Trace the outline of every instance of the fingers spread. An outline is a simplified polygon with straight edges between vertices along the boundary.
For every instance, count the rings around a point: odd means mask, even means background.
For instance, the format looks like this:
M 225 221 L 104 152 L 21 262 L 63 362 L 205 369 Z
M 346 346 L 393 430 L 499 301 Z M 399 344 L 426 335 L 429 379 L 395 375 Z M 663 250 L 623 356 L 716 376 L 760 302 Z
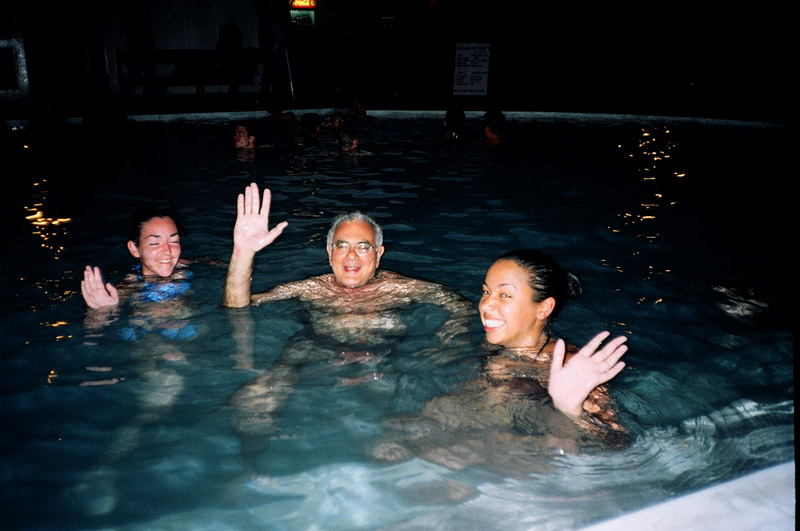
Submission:
M 582 355 L 586 357 L 590 357 L 597 349 L 600 345 L 611 333 L 607 331 L 603 331 L 590 340 L 579 352 L 578 355 Z
M 263 200 L 262 204 L 261 215 L 268 218 L 269 214 L 271 199 L 271 193 L 269 189 L 265 188 L 263 194 Z
M 628 347 L 624 345 L 617 347 L 617 349 L 608 357 L 607 364 L 612 365 L 618 361 L 625 353 L 628 349 Z
M 566 348 L 565 343 L 562 339 L 558 339 L 555 346 L 551 366 L 551 371 L 557 370 L 562 368 L 564 360 Z
M 251 183 L 250 187 L 251 189 L 252 206 L 251 211 L 253 213 L 258 213 L 260 206 L 260 198 L 258 192 L 258 187 L 255 183 Z
M 595 353 L 592 357 L 599 361 L 604 361 L 609 359 L 616 354 L 617 351 L 626 340 L 627 338 L 623 336 L 619 336 L 607 344 L 600 350 Z M 623 347 L 626 349 L 628 347 Z
M 609 381 L 619 374 L 625 367 L 625 362 L 619 362 L 610 369 L 602 375 L 606 377 L 602 383 Z

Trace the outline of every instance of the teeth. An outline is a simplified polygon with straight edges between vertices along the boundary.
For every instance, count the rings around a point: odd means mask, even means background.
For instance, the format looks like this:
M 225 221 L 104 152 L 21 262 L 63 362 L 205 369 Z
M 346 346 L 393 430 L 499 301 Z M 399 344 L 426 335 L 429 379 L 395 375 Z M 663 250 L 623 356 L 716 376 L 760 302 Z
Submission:
M 484 322 L 486 327 L 492 328 L 496 328 L 502 326 L 503 322 L 502 320 L 492 319 L 486 319 Z

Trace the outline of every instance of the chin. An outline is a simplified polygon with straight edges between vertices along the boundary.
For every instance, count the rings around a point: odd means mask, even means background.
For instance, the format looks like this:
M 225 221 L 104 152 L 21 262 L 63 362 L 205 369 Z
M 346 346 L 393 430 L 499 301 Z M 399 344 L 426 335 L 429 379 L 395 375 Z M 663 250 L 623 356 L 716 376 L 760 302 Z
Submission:
M 497 345 L 502 345 L 502 341 L 495 339 L 490 338 L 488 335 L 485 337 L 485 341 L 490 344 Z

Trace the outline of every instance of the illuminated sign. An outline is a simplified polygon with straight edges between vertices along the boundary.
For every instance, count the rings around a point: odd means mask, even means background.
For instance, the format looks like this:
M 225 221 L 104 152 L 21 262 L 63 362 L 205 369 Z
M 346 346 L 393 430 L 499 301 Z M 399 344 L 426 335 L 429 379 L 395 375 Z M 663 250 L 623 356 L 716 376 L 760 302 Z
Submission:
M 316 0 L 292 0 L 291 9 L 316 9 Z

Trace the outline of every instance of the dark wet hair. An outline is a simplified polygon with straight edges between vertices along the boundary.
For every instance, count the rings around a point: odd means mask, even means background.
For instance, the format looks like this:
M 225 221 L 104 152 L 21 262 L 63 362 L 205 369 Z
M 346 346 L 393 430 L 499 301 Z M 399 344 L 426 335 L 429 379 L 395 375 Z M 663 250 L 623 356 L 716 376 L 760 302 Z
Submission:
M 498 110 L 490 110 L 483 115 L 483 124 L 488 127 L 494 133 L 502 136 L 505 130 L 506 118 L 502 112 Z
M 240 121 L 234 121 L 234 129 L 239 126 L 245 127 L 247 131 L 250 136 L 254 135 L 254 132 L 257 126 L 255 122 L 251 120 L 244 120 Z
M 149 207 L 135 213 L 130 222 L 128 229 L 128 239 L 134 242 L 138 245 L 141 234 L 142 226 L 149 221 L 155 218 L 169 218 L 175 223 L 179 234 L 182 234 L 181 226 L 177 218 L 172 211 L 168 209 Z
M 506 253 L 497 258 L 495 262 L 502 260 L 509 260 L 514 262 L 524 269 L 529 275 L 529 285 L 534 293 L 533 302 L 541 302 L 550 296 L 556 300 L 555 308 L 549 319 L 554 320 L 567 300 L 575 299 L 583 292 L 579 279 L 572 273 L 564 269 L 552 258 L 546 254 L 536 249 L 518 249 Z

